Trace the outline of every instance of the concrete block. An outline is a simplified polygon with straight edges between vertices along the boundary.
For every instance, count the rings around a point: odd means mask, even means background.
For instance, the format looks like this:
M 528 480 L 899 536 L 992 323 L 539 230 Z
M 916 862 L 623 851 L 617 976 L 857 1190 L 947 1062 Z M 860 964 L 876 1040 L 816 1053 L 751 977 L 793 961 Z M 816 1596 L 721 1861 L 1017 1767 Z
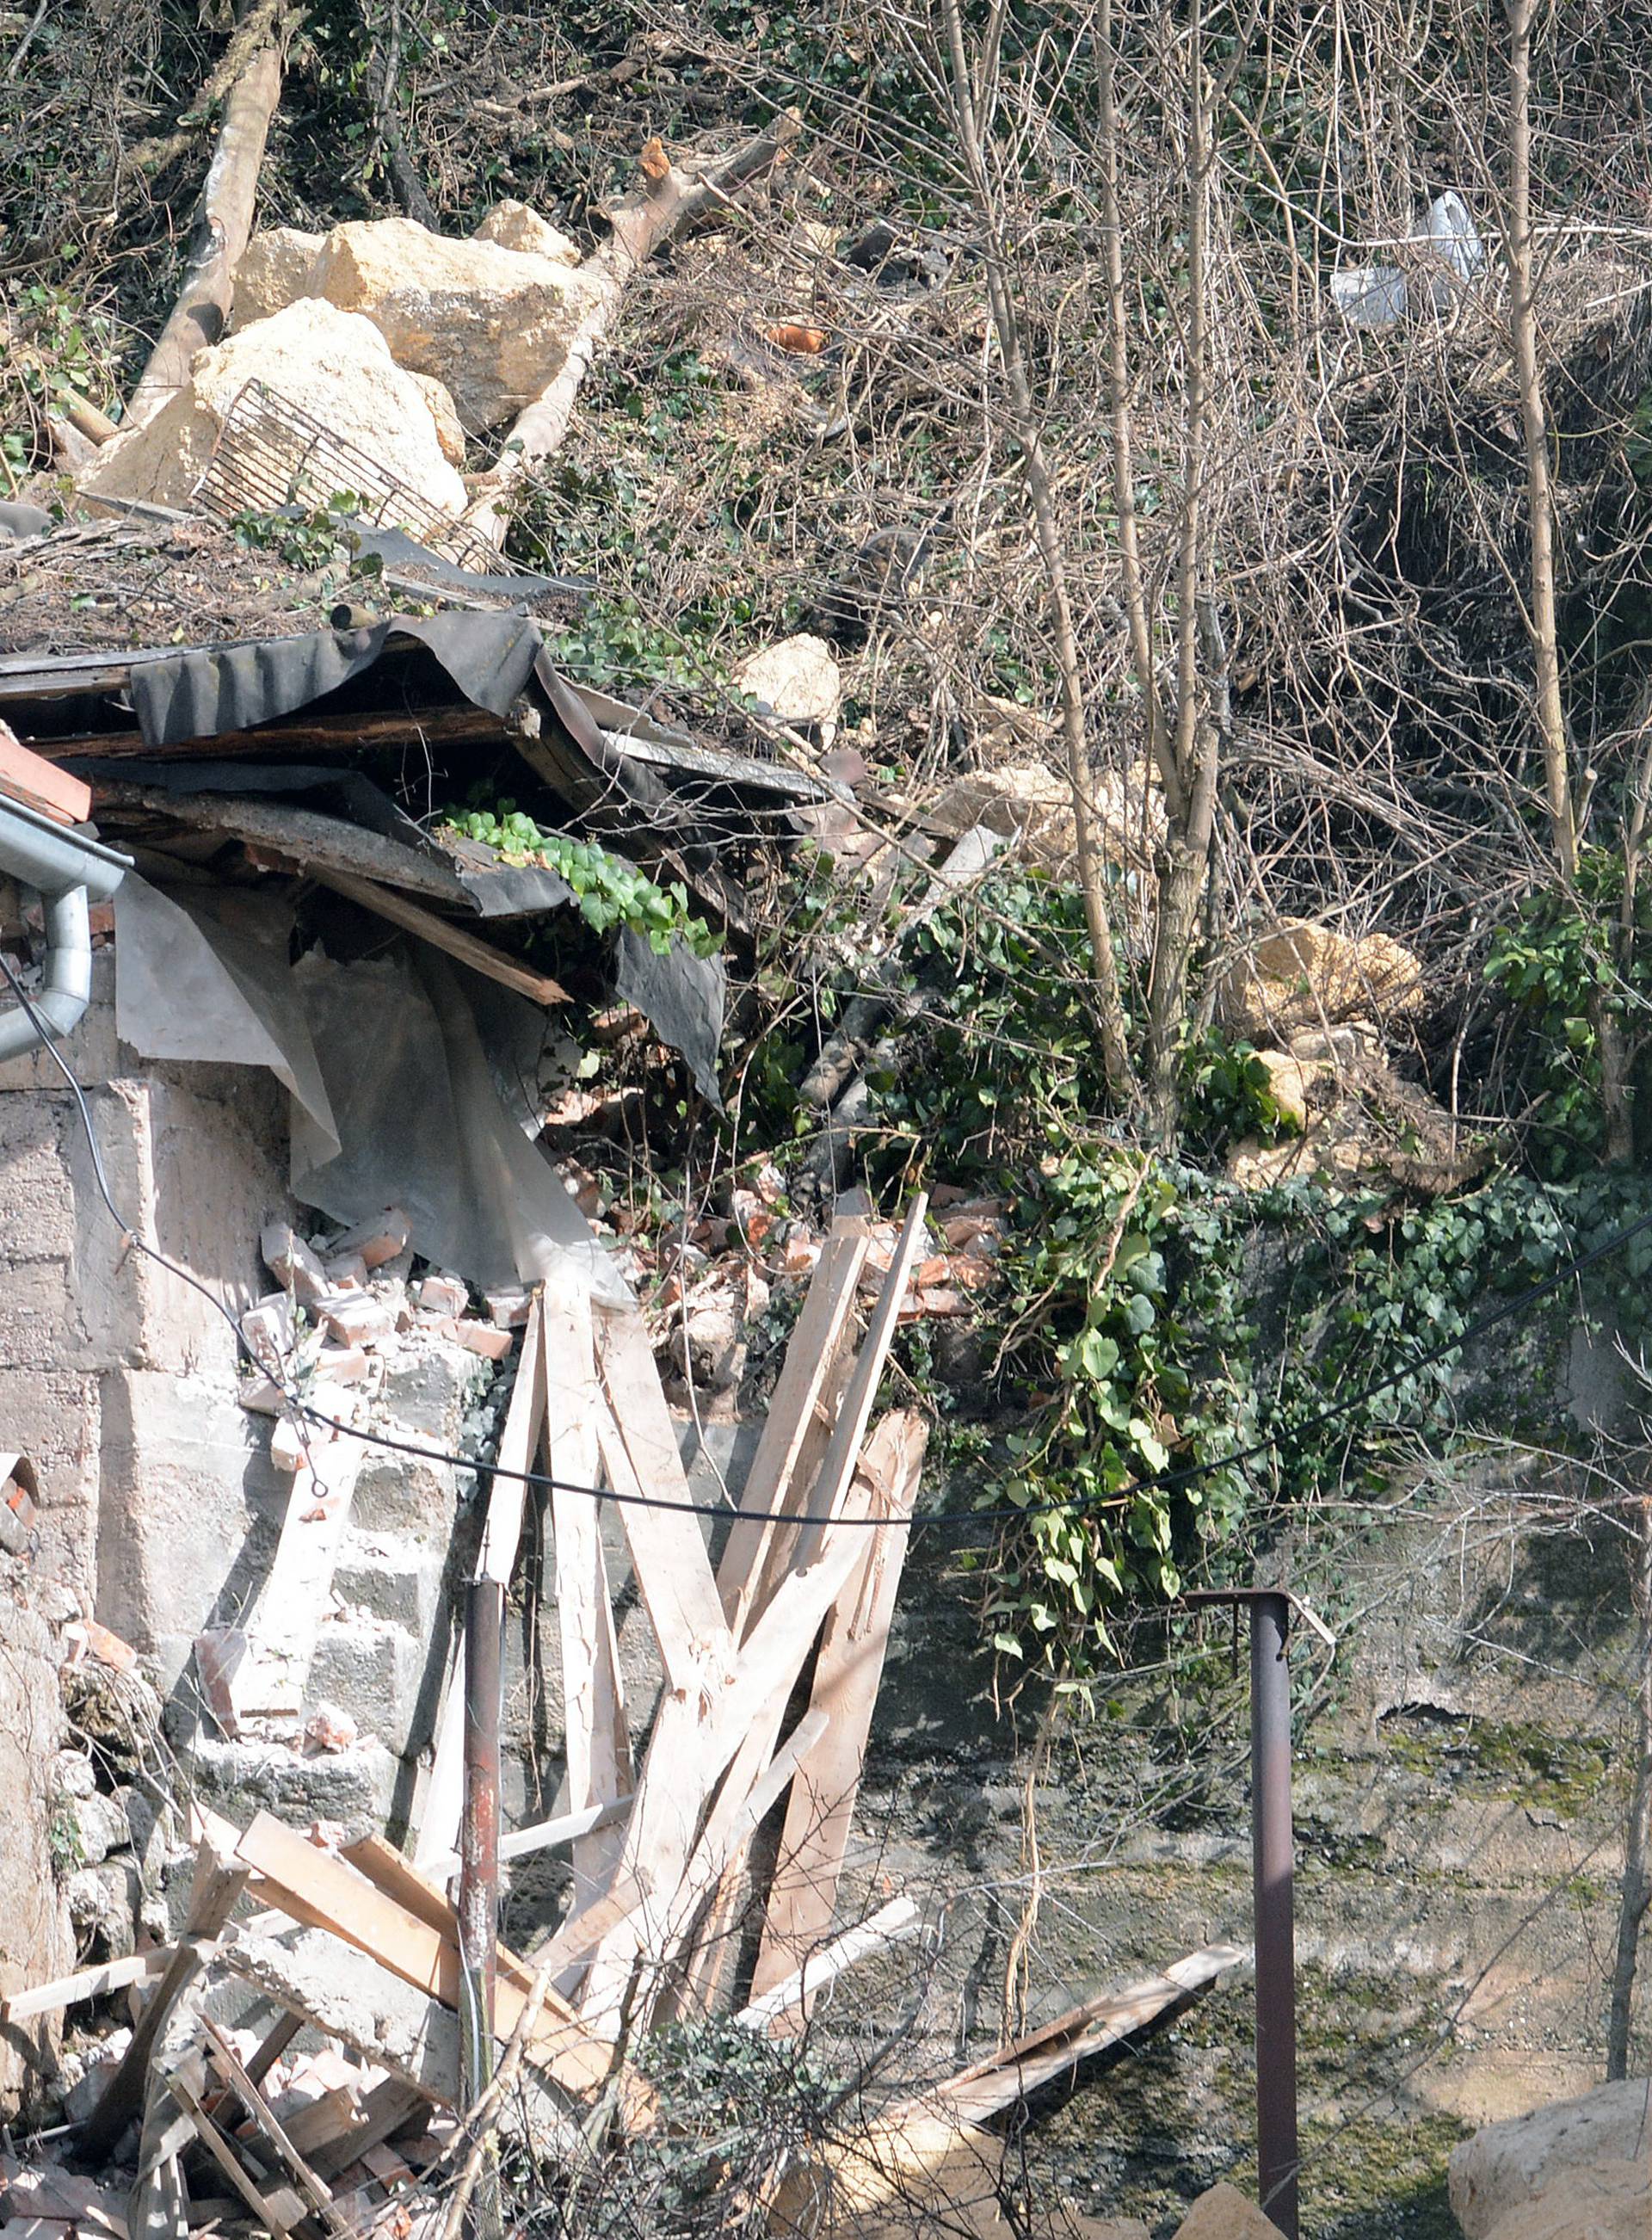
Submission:
M 195 1636 L 215 1617 L 232 1616 L 251 1598 L 265 1566 L 257 1559 L 283 1516 L 289 1488 L 270 1467 L 264 1423 L 243 1411 L 219 1378 L 127 1369 L 110 1371 L 103 1380 L 99 1453 L 101 1488 L 97 1537 L 97 1611 L 103 1623 L 160 1663 L 163 1688 L 170 1689 L 186 1664 Z M 262 1524 L 264 1534 L 249 1548 L 249 1534 Z
M 492 1373 L 492 1365 L 463 1348 L 425 1330 L 411 1333 L 388 1363 L 383 1396 L 385 1406 L 403 1427 L 423 1440 L 452 1450 L 462 1434 L 465 1413 Z
M 198 1790 L 215 1808 L 244 1825 L 260 1810 L 269 1810 L 303 1826 L 319 1817 L 338 1822 L 354 1835 L 378 1830 L 389 1814 L 400 1763 L 377 1738 L 365 1736 L 346 1752 L 305 1757 L 290 1743 L 243 1739 L 232 1743 L 203 1735 L 191 1744 L 189 1758 Z
M 370 1531 L 354 1527 L 347 1536 L 334 1576 L 334 1590 L 339 1601 L 367 1610 L 377 1618 L 400 1627 L 419 1642 L 428 1642 L 434 1626 L 445 1562 L 445 1550 L 410 1534 L 390 1530 Z
M 37 1356 L 36 1364 L 7 1363 L 0 1367 L 0 1423 L 4 1425 L 6 1446 L 30 1456 L 38 1476 L 40 1516 L 36 1529 L 32 1569 L 37 1578 L 49 1577 L 70 1585 L 90 1610 L 95 1589 L 101 1406 L 100 1379 L 92 1373 L 42 1365 Z M 0 1264 L 0 1283 L 9 1272 Z
M 351 1513 L 355 1525 L 367 1530 L 402 1532 L 443 1545 L 453 1531 L 459 1508 L 454 1472 L 450 1468 L 368 1445 L 356 1480 Z
M 324 1622 L 320 1629 L 305 1687 L 305 1716 L 326 1703 L 350 1714 L 363 1737 L 374 1737 L 399 1755 L 405 1747 L 416 1706 L 424 1653 L 419 1640 L 401 1627 L 381 1620 L 342 1616 Z

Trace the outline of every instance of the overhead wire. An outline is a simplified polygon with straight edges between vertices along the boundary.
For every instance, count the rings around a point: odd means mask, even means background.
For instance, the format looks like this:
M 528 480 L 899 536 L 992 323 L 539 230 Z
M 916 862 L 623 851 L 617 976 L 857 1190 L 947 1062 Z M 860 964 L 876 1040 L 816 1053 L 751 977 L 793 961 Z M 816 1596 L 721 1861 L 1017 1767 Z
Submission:
M 1481 1316 L 1453 1337 L 1296 1422 L 1281 1425 L 1232 1452 L 1129 1480 L 1103 1497 L 935 1510 L 916 1516 L 841 1516 L 836 1523 L 867 1529 L 897 1527 L 915 1531 L 1021 1522 L 1049 1516 L 1083 1516 L 1117 1508 L 1137 1495 L 1176 1490 L 1262 1459 L 1368 1406 L 1573 1283 L 1652 1229 L 1652 1210 Z M 796 1511 L 760 1510 L 591 1485 L 530 1468 L 512 1468 L 419 1441 L 344 1423 L 310 1404 L 289 1381 L 274 1378 L 290 1411 L 305 1423 L 394 1454 L 614 1505 L 726 1520 L 736 1516 L 749 1523 L 796 1523 Z M 251 1347 L 235 1312 L 193 1273 L 149 1243 L 122 1213 L 110 1190 L 90 1106 L 83 1087 L 56 1043 L 8 958 L 0 951 L 0 968 L 37 1036 L 71 1090 L 87 1139 L 97 1194 L 129 1248 L 141 1253 L 204 1297 L 230 1326 L 239 1352 L 260 1375 L 270 1375 L 269 1364 Z

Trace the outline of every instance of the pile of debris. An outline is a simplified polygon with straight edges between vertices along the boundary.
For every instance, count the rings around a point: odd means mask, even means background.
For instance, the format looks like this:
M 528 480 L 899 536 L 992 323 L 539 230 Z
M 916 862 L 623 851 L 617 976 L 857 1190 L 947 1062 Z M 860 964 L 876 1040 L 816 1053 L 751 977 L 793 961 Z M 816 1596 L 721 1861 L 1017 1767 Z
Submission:
M 169 1943 L 14 1995 L 0 2012 L 11 2028 L 124 1990 L 148 1993 L 74 2090 L 64 2150 L 95 2181 L 57 2163 L 6 2165 L 5 2210 L 38 2240 L 200 2229 L 392 2234 L 451 2228 L 454 2170 L 463 2197 L 496 2124 L 516 2126 L 552 2161 L 650 2127 L 657 2097 L 626 2050 L 643 2030 L 729 2009 L 754 2032 L 791 2037 L 843 1972 L 922 1929 L 918 1905 L 899 1893 L 840 1928 L 858 1786 L 925 1455 L 927 1424 L 909 1410 L 874 1416 L 892 1341 L 925 1255 L 927 1204 L 917 1198 L 868 1291 L 877 1241 L 868 1219 L 842 1215 L 821 1243 L 753 1462 L 720 1541 L 708 1542 L 641 1312 L 600 1306 L 574 1282 L 495 1299 L 472 1316 L 465 1286 L 432 1272 L 412 1283 L 407 1221 L 396 1212 L 330 1240 L 326 1257 L 283 1224 L 263 1240 L 281 1290 L 241 1318 L 261 1370 L 243 1397 L 267 1410 L 292 1487 L 276 1559 L 239 1626 L 197 1643 L 203 1688 L 225 1730 L 335 1748 L 307 1690 L 361 1456 L 372 1439 L 373 1395 L 398 1346 L 457 1345 L 487 1362 L 520 1349 L 496 1450 L 484 1463 L 463 1626 L 456 1629 L 432 1759 L 398 1850 L 377 1833 L 256 1813 L 245 1827 L 193 1803 L 194 1873 L 183 1919 Z M 775 2214 L 794 2230 L 886 2203 L 967 2157 L 994 2163 L 988 2119 L 1202 1992 L 1245 1956 L 1217 1945 L 1102 1997 L 775 2168 Z M 553 1819 L 498 1836 L 497 1673 L 505 1589 L 518 1573 L 530 1484 L 543 1496 L 551 1530 L 550 1590 L 562 1666 L 563 1797 Z M 571 1848 L 569 1910 L 530 1961 L 496 1943 L 498 1862 Z M 665 1683 L 656 1709 L 628 1702 L 598 1501 L 614 1502 Z M 132 2174 L 124 2205 L 107 2190 L 111 2164 Z

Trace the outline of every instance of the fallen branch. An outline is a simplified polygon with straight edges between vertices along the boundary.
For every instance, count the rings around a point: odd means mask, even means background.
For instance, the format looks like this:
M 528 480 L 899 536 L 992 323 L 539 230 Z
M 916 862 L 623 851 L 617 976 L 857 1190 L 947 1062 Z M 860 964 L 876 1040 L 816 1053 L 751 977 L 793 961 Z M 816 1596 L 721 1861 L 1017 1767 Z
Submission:
M 743 186 L 772 170 L 797 137 L 801 127 L 794 111 L 779 116 L 766 131 L 721 163 L 702 169 L 669 163 L 657 140 L 646 143 L 641 160 L 645 184 L 610 209 L 610 237 L 580 268 L 588 290 L 588 304 L 557 375 L 515 421 L 494 469 L 476 481 L 468 518 L 496 543 L 503 543 L 506 510 L 512 493 L 533 467 L 558 449 L 566 436 L 579 390 L 597 353 L 616 325 L 629 282 L 648 258 L 711 210 L 728 204 Z
M 216 146 L 197 205 L 179 294 L 147 363 L 123 420 L 124 428 L 141 428 L 183 387 L 195 354 L 220 338 L 230 311 L 236 269 L 250 238 L 257 185 L 270 123 L 280 98 L 283 69 L 274 0 L 251 11 L 231 43 L 225 63 L 244 32 L 250 37 L 233 79 L 228 83 Z

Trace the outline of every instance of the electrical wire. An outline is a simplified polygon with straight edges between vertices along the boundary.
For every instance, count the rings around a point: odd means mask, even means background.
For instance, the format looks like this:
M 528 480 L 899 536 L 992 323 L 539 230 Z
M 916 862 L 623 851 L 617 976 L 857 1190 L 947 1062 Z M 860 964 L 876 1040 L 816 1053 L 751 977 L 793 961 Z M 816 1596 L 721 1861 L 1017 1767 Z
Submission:
M 1116 1508 L 1136 1494 L 1171 1490 L 1247 1465 L 1356 1412 L 1410 1379 L 1450 1359 L 1468 1345 L 1567 1286 L 1652 1229 L 1650 1210 L 1597 1245 L 1475 1320 L 1456 1336 L 1296 1423 L 1271 1431 L 1233 1453 L 1129 1480 L 1100 1501 L 1058 1500 L 897 1517 L 843 1516 L 836 1523 L 868 1529 L 899 1527 L 912 1530 L 972 1527 Z M 752 1523 L 796 1523 L 795 1511 L 744 1510 L 727 1503 L 682 1501 L 641 1492 L 623 1493 L 530 1469 L 513 1469 L 416 1441 L 345 1423 L 313 1407 L 283 1379 L 273 1378 L 295 1416 L 317 1428 L 397 1455 L 623 1507 Z M 149 1244 L 123 1216 L 110 1191 L 88 1097 L 3 951 L 0 966 L 42 1046 L 50 1056 L 74 1097 L 88 1142 L 97 1192 L 128 1247 L 138 1251 L 200 1294 L 229 1323 L 239 1352 L 260 1375 L 269 1376 L 268 1364 L 253 1351 L 234 1312 L 197 1277 Z

